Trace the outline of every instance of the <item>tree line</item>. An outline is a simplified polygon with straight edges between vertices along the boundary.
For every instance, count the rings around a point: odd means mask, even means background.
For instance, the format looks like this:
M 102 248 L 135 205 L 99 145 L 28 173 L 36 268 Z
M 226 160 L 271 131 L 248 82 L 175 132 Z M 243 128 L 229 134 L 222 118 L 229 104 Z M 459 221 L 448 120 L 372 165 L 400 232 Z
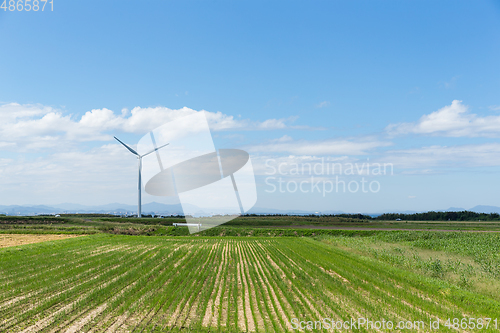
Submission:
M 469 211 L 449 211 L 445 212 L 439 211 L 428 211 L 430 212 L 408 214 L 398 213 L 385 213 L 377 216 L 373 216 L 362 214 L 321 214 L 299 215 L 277 214 L 266 214 L 262 215 L 258 214 L 246 214 L 243 216 L 252 217 L 281 217 L 292 216 L 319 217 L 338 217 L 365 220 L 397 220 L 399 219 L 405 221 L 500 221 L 500 214 L 496 213 L 480 213 Z
M 445 212 L 440 212 L 430 211 L 423 213 L 404 214 L 394 213 L 387 213 L 380 215 L 375 218 L 378 220 L 396 220 L 398 219 L 412 221 L 480 221 L 500 221 L 500 214 L 496 213 L 489 213 L 491 214 L 472 212 L 473 211 Z

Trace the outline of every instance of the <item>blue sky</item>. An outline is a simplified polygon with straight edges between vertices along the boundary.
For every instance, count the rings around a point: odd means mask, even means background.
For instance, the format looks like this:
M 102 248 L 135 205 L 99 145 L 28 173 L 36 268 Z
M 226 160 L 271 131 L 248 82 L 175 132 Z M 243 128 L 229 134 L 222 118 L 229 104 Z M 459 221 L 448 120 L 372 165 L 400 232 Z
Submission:
M 206 110 L 212 115 L 214 141 L 219 148 L 238 147 L 251 152 L 259 190 L 258 206 L 284 209 L 335 210 L 354 212 L 445 209 L 451 206 L 467 208 L 480 204 L 500 206 L 495 188 L 499 188 L 500 137 L 500 2 L 494 1 L 197 1 L 54 1 L 54 12 L 13 12 L 0 10 L 0 100 L 2 121 L 0 143 L 0 204 L 54 204 L 68 201 L 89 204 L 135 201 L 135 161 L 111 139 L 115 134 L 134 145 L 155 123 L 137 123 L 131 112 L 134 108 L 147 117 L 155 109 L 165 115 L 185 107 L 195 111 Z M 265 160 L 275 159 L 280 163 L 316 163 L 323 158 L 344 163 L 382 162 L 394 164 L 394 175 L 368 178 L 379 181 L 382 189 L 376 193 L 333 193 L 325 195 L 306 193 L 267 193 Z M 93 123 L 81 123 L 82 116 L 95 109 Z M 113 111 L 115 122 L 104 116 L 104 109 Z M 360 182 L 362 177 L 345 175 L 345 180 Z M 286 181 L 300 182 L 304 179 L 287 175 Z M 166 199 L 146 196 L 145 201 L 161 201 Z

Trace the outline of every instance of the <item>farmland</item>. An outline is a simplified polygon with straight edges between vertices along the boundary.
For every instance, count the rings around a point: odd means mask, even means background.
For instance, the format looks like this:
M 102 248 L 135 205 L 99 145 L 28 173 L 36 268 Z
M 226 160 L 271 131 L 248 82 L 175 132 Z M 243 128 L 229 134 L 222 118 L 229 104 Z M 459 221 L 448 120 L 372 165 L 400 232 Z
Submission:
M 500 231 L 500 221 L 394 221 L 357 219 L 334 216 L 241 216 L 219 227 L 202 232 L 206 236 L 226 235 L 239 236 L 247 235 L 254 236 L 266 236 L 270 234 L 281 234 L 285 236 L 314 236 L 320 234 L 328 234 L 332 235 L 349 234 L 346 231 L 362 230 L 357 234 L 370 234 L 369 231 L 378 230 L 425 230 L 448 231 Z M 23 234 L 27 233 L 36 234 L 94 234 L 99 233 L 139 235 L 185 236 L 189 234 L 186 228 L 172 228 L 173 223 L 186 221 L 181 217 L 153 218 L 125 218 L 110 216 L 95 216 L 90 214 L 82 215 L 65 215 L 61 217 L 41 216 L 26 217 L 8 216 L 0 216 L 0 233 L 12 234 L 16 233 Z
M 428 329 L 429 321 L 441 320 L 439 331 L 450 331 L 445 325 L 448 318 L 496 318 L 500 312 L 499 297 L 472 284 L 462 285 L 451 276 L 446 276 L 450 268 L 444 265 L 442 275 L 404 264 L 404 258 L 414 258 L 412 250 L 425 248 L 433 255 L 461 256 L 470 261 L 472 269 L 477 271 L 478 276 L 467 275 L 472 279 L 496 282 L 499 259 L 495 248 L 480 245 L 498 246 L 498 234 L 452 234 L 438 238 L 416 232 L 381 232 L 365 237 L 326 236 L 310 237 L 208 237 L 132 236 L 97 234 L 56 241 L 0 249 L 0 332 L 163 332 L 183 330 L 197 332 L 274 332 L 293 331 L 299 321 L 320 321 L 325 317 L 337 322 L 361 318 L 398 322 L 424 323 Z M 377 329 L 361 326 L 356 331 L 371 332 Z M 497 331 L 492 323 L 481 331 Z M 401 256 L 395 254 L 394 247 L 403 249 Z M 457 245 L 468 241 L 467 249 Z M 464 331 L 457 326 L 452 331 Z
M 62 239 L 73 237 L 77 237 L 77 235 L 73 235 L 65 234 L 64 235 L 58 234 L 0 234 L 0 247 L 7 247 L 19 245 L 29 244 Z

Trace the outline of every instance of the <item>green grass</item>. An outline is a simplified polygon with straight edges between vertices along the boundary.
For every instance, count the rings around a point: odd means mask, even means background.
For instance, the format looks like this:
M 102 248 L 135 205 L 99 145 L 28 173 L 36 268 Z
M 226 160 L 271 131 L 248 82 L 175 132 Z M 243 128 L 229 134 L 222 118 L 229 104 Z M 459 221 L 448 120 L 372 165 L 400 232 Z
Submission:
M 336 233 L 322 230 L 421 230 L 500 231 L 500 222 L 422 221 L 390 221 L 368 220 L 331 216 L 241 216 L 229 222 L 209 233 L 202 233 L 206 235 L 222 234 L 241 235 L 252 232 L 264 236 L 268 233 L 274 233 L 279 229 L 279 233 L 289 236 L 299 235 L 308 236 L 319 234 L 329 234 L 336 235 Z M 0 233 L 66 233 L 85 234 L 102 233 L 144 235 L 187 235 L 185 228 L 172 229 L 172 223 L 185 221 L 181 218 L 125 218 L 91 215 L 65 215 L 61 217 L 16 217 L 12 216 L 0 217 Z M 258 229 L 271 229 L 271 231 L 255 231 Z
M 110 235 L 102 233 L 69 239 L 0 249 L 0 332 L 20 332 L 27 330 L 50 332 L 64 332 L 71 327 L 76 332 L 104 332 L 109 331 L 150 332 L 186 331 L 201 332 L 240 332 L 245 331 L 272 332 L 292 331 L 291 318 L 314 321 L 329 318 L 337 320 L 365 317 L 375 320 L 385 319 L 397 323 L 401 320 L 422 321 L 427 324 L 436 316 L 442 319 L 440 331 L 451 331 L 443 326 L 447 318 L 469 318 L 498 317 L 500 313 L 500 300 L 496 297 L 459 283 L 447 277 L 449 267 L 443 259 L 439 267 L 434 257 L 426 270 L 405 265 L 396 254 L 411 258 L 406 254 L 416 251 L 424 263 L 431 255 L 449 255 L 458 260 L 468 260 L 474 269 L 482 269 L 490 281 L 498 281 L 497 277 L 479 264 L 486 259 L 498 264 L 498 240 L 496 234 L 449 234 L 406 232 L 378 232 L 356 237 L 361 234 L 307 237 L 275 237 L 191 236 L 187 237 Z M 375 331 L 364 327 L 359 332 Z M 228 228 L 231 233 L 238 228 Z M 391 259 L 392 252 L 397 259 Z
M 392 265 L 424 275 L 441 279 L 463 288 L 495 298 L 500 301 L 500 234 L 496 233 L 422 232 L 413 231 L 409 232 L 381 232 L 365 237 L 344 237 L 319 236 L 318 239 L 324 242 L 356 253 L 383 261 Z

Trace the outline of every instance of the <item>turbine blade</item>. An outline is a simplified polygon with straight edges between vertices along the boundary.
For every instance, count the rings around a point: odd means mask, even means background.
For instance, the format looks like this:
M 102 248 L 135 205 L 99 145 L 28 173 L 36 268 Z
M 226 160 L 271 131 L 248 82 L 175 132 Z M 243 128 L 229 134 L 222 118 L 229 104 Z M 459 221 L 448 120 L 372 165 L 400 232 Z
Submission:
M 156 150 L 158 150 L 170 144 L 168 143 L 166 144 L 165 144 L 161 146 L 156 148 Z
M 130 151 L 132 153 L 138 156 L 140 155 L 134 150 L 130 147 L 124 143 L 116 137 L 114 137 L 114 138 Z
M 146 153 L 141 156 L 142 157 L 143 157 L 156 151 L 170 144 L 168 143 L 166 144 L 165 144 L 152 150 L 151 151 Z

